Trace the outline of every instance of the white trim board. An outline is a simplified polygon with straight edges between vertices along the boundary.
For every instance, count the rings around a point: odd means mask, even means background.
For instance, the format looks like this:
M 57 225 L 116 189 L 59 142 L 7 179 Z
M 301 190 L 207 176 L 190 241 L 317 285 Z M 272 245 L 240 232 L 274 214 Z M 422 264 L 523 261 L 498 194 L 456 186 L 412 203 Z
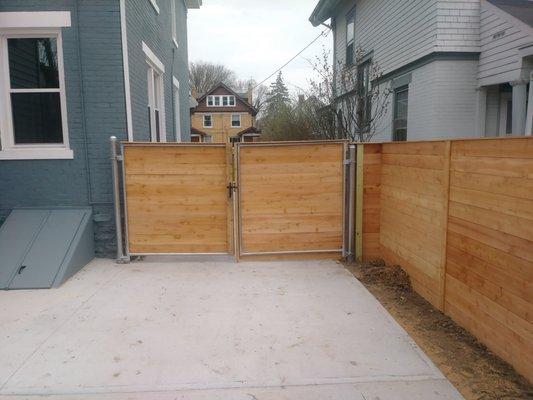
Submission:
M 148 60 L 155 68 L 159 70 L 158 72 L 160 73 L 164 73 L 165 69 L 164 65 L 160 60 L 154 53 L 146 44 L 143 40 L 142 45 L 142 49 L 147 58 L 147 62 Z
M 159 13 L 160 15 L 160 9 L 158 5 L 156 0 L 149 0 L 150 3 L 158 15 Z
M 61 28 L 39 28 L 35 29 L 25 28 L 27 29 L 0 30 L 0 134 L 1 142 L 0 159 L 73 159 L 73 153 L 69 146 L 69 134 L 67 112 L 67 106 L 62 39 Z M 59 86 L 55 88 L 45 89 L 12 89 L 9 84 L 10 80 L 8 60 L 8 45 L 7 40 L 12 37 L 19 38 L 48 37 L 56 39 Z M 12 108 L 9 94 L 14 92 L 25 93 L 43 93 L 52 92 L 59 93 L 60 97 L 61 122 L 63 139 L 63 143 L 52 144 L 44 143 L 22 144 L 15 144 L 14 130 L 12 118 Z
M 126 120 L 127 128 L 128 141 L 133 141 L 133 127 L 132 118 L 131 95 L 129 67 L 129 61 L 128 48 L 126 10 L 125 0 L 120 0 L 120 11 L 121 33 L 121 41 L 123 60 L 124 89 L 125 99 Z
M 44 12 L 38 11 L 40 12 L 0 12 L 0 29 L 17 28 L 50 28 L 71 27 L 71 13 L 68 11 L 58 11 Z

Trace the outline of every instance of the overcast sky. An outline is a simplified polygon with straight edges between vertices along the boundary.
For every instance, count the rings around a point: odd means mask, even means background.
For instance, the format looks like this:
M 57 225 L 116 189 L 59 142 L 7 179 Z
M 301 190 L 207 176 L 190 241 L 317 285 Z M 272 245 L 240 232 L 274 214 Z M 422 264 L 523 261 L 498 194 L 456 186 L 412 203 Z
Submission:
M 318 0 L 203 0 L 203 6 L 198 10 L 190 10 L 188 14 L 189 56 L 190 61 L 207 61 L 221 63 L 235 71 L 240 79 L 248 79 L 252 77 L 259 82 L 285 63 L 324 30 L 324 26 L 315 28 L 307 21 Z M 299 57 L 282 70 L 290 91 L 296 92 L 298 87 L 307 88 L 309 75 L 312 74 L 312 68 L 304 58 Z M 321 38 L 301 55 L 311 59 L 322 54 L 323 45 L 329 51 L 332 42 L 331 33 L 325 38 Z

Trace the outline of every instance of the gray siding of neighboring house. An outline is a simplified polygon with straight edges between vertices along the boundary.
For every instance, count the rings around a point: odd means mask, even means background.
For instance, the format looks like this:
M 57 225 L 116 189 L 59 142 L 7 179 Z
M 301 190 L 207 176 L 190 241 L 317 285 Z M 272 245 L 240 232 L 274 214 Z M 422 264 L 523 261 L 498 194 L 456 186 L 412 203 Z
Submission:
M 0 160 L 0 224 L 13 207 L 92 206 L 94 211 L 96 249 L 99 256 L 109 255 L 115 251 L 112 200 L 112 193 L 108 138 L 112 135 L 127 140 L 122 62 L 119 1 L 95 0 L 1 0 L 0 11 L 71 11 L 72 27 L 62 28 L 69 141 L 74 153 L 74 160 Z
M 478 64 L 476 60 L 456 60 L 452 61 L 438 60 L 424 65 L 411 71 L 411 81 L 409 85 L 408 124 L 408 140 L 416 140 L 458 137 L 470 137 L 475 135 L 475 124 L 476 92 L 476 76 Z M 390 103 L 387 112 L 379 122 L 374 141 L 392 141 L 392 131 L 394 100 L 394 93 L 389 98 Z M 385 83 L 383 87 L 388 87 L 390 83 Z
M 494 137 L 499 135 L 499 125 L 500 117 L 499 119 L 500 109 L 500 90 L 499 86 L 495 85 L 491 86 L 487 89 L 486 117 L 485 134 L 489 137 Z
M 437 5 L 437 34 L 435 51 L 462 52 L 479 52 L 480 0 L 438 0 Z
M 520 78 L 520 72 L 522 67 L 519 52 L 519 48 L 528 44 L 533 44 L 533 29 L 495 6 L 485 1 L 482 1 L 481 8 L 481 27 L 480 31 L 481 43 L 481 49 L 479 71 L 479 85 L 483 86 L 512 81 Z
M 172 74 L 180 81 L 180 109 L 182 141 L 190 141 L 189 83 L 188 78 L 187 25 L 187 10 L 182 0 L 176 0 L 176 5 L 178 40 L 179 46 L 176 50 L 172 42 L 171 15 L 171 0 L 156 0 L 161 13 L 156 13 L 149 0 L 127 0 L 126 12 L 131 96 L 133 131 L 133 138 L 137 141 L 145 141 L 150 140 L 148 115 L 147 69 L 146 58 L 142 48 L 142 41 L 148 46 L 164 65 L 165 69 L 164 77 L 165 117 L 167 141 L 175 141 L 174 130 L 174 119 Z
M 355 44 L 367 52 L 373 52 L 373 59 L 379 66 L 382 73 L 392 79 L 411 72 L 411 82 L 409 86 L 408 140 L 473 136 L 475 132 L 474 121 L 476 98 L 476 77 L 478 62 L 472 54 L 479 52 L 479 0 L 446 1 L 438 0 L 400 0 L 393 2 L 386 0 L 359 0 L 342 2 L 335 17 L 335 58 L 339 64 L 345 63 L 346 39 L 346 15 L 356 3 Z M 393 101 L 395 97 L 391 94 L 386 114 L 380 119 L 374 141 L 392 140 Z M 438 59 L 420 62 L 436 52 L 465 53 L 464 61 L 459 54 L 454 61 Z M 383 88 L 390 87 L 390 82 L 383 82 Z M 403 72 L 400 68 L 408 66 Z

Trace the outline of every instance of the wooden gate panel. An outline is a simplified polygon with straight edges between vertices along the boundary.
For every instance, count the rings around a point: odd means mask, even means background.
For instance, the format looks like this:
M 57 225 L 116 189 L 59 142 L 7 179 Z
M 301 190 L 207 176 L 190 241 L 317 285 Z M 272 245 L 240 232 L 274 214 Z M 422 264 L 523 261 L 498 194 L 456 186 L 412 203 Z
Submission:
M 130 254 L 175 253 L 227 253 L 229 248 L 228 239 L 228 196 L 226 186 L 228 182 L 226 149 L 225 145 L 155 144 L 124 144 L 125 186 L 127 215 L 128 245 Z
M 302 143 L 295 144 L 239 144 L 239 178 L 240 246 L 241 255 L 292 252 L 342 251 L 343 241 L 344 165 L 345 144 L 341 142 Z

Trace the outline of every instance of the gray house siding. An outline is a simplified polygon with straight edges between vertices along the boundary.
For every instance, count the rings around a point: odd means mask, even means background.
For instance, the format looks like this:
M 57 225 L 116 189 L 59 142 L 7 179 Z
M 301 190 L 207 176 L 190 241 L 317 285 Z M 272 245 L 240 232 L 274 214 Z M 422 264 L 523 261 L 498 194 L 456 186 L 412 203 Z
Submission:
M 389 89 L 392 80 L 410 73 L 408 119 L 408 140 L 429 139 L 447 137 L 466 137 L 475 135 L 476 80 L 478 67 L 480 12 L 479 0 L 444 1 L 440 0 L 401 0 L 392 2 L 387 0 L 345 0 L 336 8 L 334 41 L 335 59 L 340 64 L 344 64 L 346 57 L 346 14 L 356 6 L 355 33 L 355 45 L 365 52 L 372 53 L 373 61 L 378 64 L 384 77 L 380 84 Z M 394 97 L 391 93 L 387 111 L 377 124 L 374 141 L 392 141 Z
M 410 73 L 408 119 L 408 140 L 418 140 L 457 137 L 470 137 L 475 135 L 475 126 L 476 86 L 477 60 L 436 60 L 415 68 Z M 393 106 L 394 94 L 391 94 L 386 114 L 380 119 L 373 141 L 392 141 Z M 390 81 L 382 84 L 384 88 L 390 88 Z
M 485 86 L 519 79 L 522 67 L 522 57 L 519 52 L 520 47 L 527 45 L 533 45 L 533 28 L 530 27 L 491 4 L 483 1 L 481 5 L 481 27 L 480 31 L 481 49 L 479 72 L 479 86 Z
M 166 135 L 167 141 L 175 141 L 174 130 L 173 89 L 172 78 L 173 74 L 179 81 L 181 105 L 180 109 L 182 141 L 190 141 L 189 93 L 187 43 L 187 10 L 182 0 L 176 0 L 178 48 L 176 49 L 172 41 L 171 18 L 171 0 L 156 0 L 160 10 L 159 15 L 148 0 L 127 0 L 126 5 L 126 12 L 131 95 L 133 131 L 133 138 L 137 141 L 150 141 L 148 113 L 147 109 L 148 99 L 146 57 L 142 49 L 142 41 L 148 46 L 164 65 L 165 71 L 163 76 L 164 82 L 165 113 Z
M 94 211 L 96 248 L 98 255 L 110 255 L 115 249 L 115 238 L 113 220 L 108 137 L 114 135 L 122 139 L 127 139 L 126 130 L 123 84 L 119 2 L 102 0 L 1 0 L 0 11 L 71 11 L 72 26 L 62 30 L 69 141 L 75 157 L 71 160 L 0 160 L 0 224 L 13 207 L 56 206 L 92 206 Z

